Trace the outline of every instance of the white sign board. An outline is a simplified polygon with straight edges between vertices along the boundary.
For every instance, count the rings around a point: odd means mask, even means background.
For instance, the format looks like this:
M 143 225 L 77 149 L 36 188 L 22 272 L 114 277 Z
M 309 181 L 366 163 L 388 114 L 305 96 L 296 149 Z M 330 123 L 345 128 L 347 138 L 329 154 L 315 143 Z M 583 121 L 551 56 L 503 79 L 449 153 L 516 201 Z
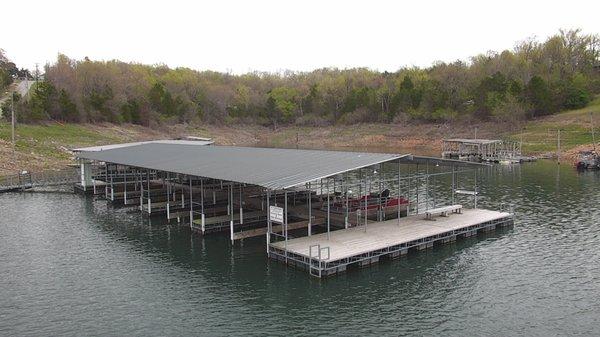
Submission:
M 284 214 L 283 208 L 275 206 L 270 206 L 270 220 L 278 223 L 283 224 L 284 220 Z

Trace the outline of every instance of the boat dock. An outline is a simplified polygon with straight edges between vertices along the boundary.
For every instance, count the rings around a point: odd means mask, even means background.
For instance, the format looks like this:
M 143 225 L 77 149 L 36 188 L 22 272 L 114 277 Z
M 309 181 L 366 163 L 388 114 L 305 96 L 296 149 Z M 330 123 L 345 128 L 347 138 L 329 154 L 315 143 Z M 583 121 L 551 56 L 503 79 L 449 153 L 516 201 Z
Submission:
M 73 169 L 67 169 L 60 171 L 38 172 L 22 171 L 17 174 L 6 176 L 0 176 L 0 193 L 30 190 L 36 188 L 45 188 L 61 186 L 69 186 L 78 181 L 77 172 Z
M 328 276 L 345 271 L 348 266 L 355 265 L 364 266 L 379 262 L 381 258 L 396 258 L 406 254 L 410 248 L 422 249 L 431 248 L 436 243 L 446 243 L 455 240 L 459 237 L 468 237 L 474 235 L 479 231 L 486 231 L 493 230 L 499 226 L 509 226 L 513 224 L 513 216 L 509 213 L 478 209 L 467 209 L 461 214 L 453 214 L 446 217 L 438 217 L 428 221 L 422 214 L 386 221 L 369 223 L 365 225 L 331 232 L 328 238 L 327 233 L 320 234 L 271 243 L 269 253 L 278 260 L 307 270 L 313 275 L 319 277 Z
M 85 194 L 91 193 L 119 206 L 138 208 L 143 215 L 164 217 L 168 221 L 174 219 L 199 235 L 228 234 L 232 243 L 254 237 L 264 237 L 266 254 L 272 259 L 308 270 L 312 276 L 321 277 L 336 274 L 355 264 L 363 266 L 373 263 L 386 256 L 397 257 L 413 247 L 426 248 L 437 242 L 451 241 L 458 236 L 468 236 L 479 231 L 512 224 L 512 214 L 478 208 L 478 171 L 488 165 L 447 159 L 396 154 L 219 146 L 171 142 L 167 143 L 146 143 L 76 152 L 80 167 L 80 179 L 77 190 Z M 440 184 L 450 189 L 449 194 L 440 192 Z
M 465 160 L 469 161 L 482 162 L 507 163 L 518 163 L 534 161 L 536 159 L 532 157 L 523 156 L 521 152 L 521 144 L 516 142 L 503 140 L 491 139 L 444 139 L 442 147 L 442 158 Z

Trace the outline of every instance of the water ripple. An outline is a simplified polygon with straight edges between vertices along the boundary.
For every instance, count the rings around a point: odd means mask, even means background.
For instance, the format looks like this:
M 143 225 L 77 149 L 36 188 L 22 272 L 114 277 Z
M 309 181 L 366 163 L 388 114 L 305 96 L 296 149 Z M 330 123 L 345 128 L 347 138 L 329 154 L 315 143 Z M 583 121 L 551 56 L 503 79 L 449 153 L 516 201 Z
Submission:
M 598 174 L 578 174 L 567 167 L 542 162 L 530 165 L 491 168 L 482 178 L 482 206 L 493 207 L 510 204 L 515 206 L 517 218 L 514 228 L 464 240 L 365 269 L 355 270 L 331 279 L 320 280 L 266 259 L 263 238 L 249 240 L 231 247 L 227 236 L 197 236 L 180 227 L 144 219 L 137 212 L 107 207 L 106 203 L 64 194 L 0 194 L 0 271 L 0 333 L 9 336 L 35 336 L 46 335 L 79 336 L 89 335 L 122 336 L 202 335 L 207 336 L 246 335 L 250 336 L 281 335 L 395 336 L 404 335 L 487 336 L 510 335 L 545 336 L 572 335 L 598 335 L 597 319 L 600 315 L 600 199 Z M 448 192 L 440 191 L 435 194 L 439 202 L 450 198 Z M 440 178 L 437 183 L 449 185 L 449 181 Z

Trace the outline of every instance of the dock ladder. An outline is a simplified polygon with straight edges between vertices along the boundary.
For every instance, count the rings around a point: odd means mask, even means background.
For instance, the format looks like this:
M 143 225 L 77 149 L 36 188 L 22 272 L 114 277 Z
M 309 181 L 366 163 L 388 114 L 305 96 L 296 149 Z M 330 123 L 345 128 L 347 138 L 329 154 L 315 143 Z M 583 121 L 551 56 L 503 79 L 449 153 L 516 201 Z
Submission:
M 330 247 L 323 247 L 322 248 L 320 244 L 317 244 L 309 246 L 309 273 L 314 276 L 321 278 L 323 269 L 322 262 L 326 260 L 329 260 L 330 256 Z M 323 253 L 326 252 L 326 255 Z

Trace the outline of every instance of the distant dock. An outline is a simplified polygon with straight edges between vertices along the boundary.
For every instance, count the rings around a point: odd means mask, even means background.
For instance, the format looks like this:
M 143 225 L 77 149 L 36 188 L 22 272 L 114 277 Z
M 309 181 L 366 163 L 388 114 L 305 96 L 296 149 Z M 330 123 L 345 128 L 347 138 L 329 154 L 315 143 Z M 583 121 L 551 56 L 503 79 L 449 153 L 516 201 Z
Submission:
M 518 163 L 534 161 L 534 157 L 523 156 L 521 150 L 521 143 L 503 140 L 485 139 L 460 139 L 447 139 L 443 140 L 442 157 L 449 159 L 454 159 L 478 162 L 513 163 Z

